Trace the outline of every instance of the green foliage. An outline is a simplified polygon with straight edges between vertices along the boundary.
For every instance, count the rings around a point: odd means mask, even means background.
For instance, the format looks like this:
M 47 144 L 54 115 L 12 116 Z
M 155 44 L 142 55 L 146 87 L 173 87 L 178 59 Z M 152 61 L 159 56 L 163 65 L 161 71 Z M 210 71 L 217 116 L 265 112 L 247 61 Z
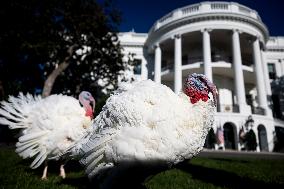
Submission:
M 205 158 L 195 157 L 188 164 L 184 164 L 173 169 L 158 174 L 154 176 L 144 184 L 148 187 L 146 188 L 157 189 L 162 188 L 171 189 L 178 188 L 182 189 L 189 188 L 215 188 L 282 188 L 284 185 L 284 167 L 283 160 L 261 159 L 256 159 L 250 158 L 246 159 L 238 158 Z
M 65 189 L 86 188 L 88 183 L 88 179 L 84 175 L 83 170 L 78 170 L 69 174 L 69 180 L 81 180 L 82 183 L 79 183 L 80 187 L 73 186 L 68 184 L 68 180 L 64 181 L 58 177 L 59 171 L 59 165 L 53 165 L 49 166 L 50 169 L 48 175 L 49 179 L 46 181 L 41 181 L 40 177 L 42 173 L 43 167 L 38 168 L 40 169 L 33 170 L 28 167 L 31 161 L 27 160 L 23 160 L 11 149 L 5 149 L 0 149 L 0 179 L 1 185 L 0 183 L 0 188 L 11 189 L 34 189 L 43 188 L 56 189 L 60 188 Z
M 57 78 L 52 93 L 60 93 L 77 94 L 82 90 L 88 90 L 94 94 L 100 95 L 102 88 L 107 88 L 110 90 L 117 85 L 117 77 L 127 65 L 122 60 L 121 50 L 116 33 L 120 20 L 120 13 L 115 9 L 110 1 L 100 5 L 94 0 L 11 0 L 0 2 L 0 22 L 1 26 L 0 35 L 0 80 L 4 82 L 5 94 L 16 94 L 20 91 L 35 93 L 35 88 L 41 90 L 47 77 L 64 61 L 69 64 L 68 68 Z M 104 86 L 98 85 L 100 79 L 104 79 Z

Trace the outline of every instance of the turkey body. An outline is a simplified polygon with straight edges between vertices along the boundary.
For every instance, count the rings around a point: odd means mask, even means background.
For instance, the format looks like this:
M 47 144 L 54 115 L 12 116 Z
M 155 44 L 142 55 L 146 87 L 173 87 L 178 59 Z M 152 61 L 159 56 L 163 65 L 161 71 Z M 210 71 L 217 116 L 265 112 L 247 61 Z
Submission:
M 29 95 L 20 94 L 18 97 L 10 97 L 7 103 L 2 101 L 0 111 L 0 124 L 8 125 L 10 129 L 21 129 L 21 135 L 16 145 L 16 152 L 23 158 L 30 158 L 34 157 L 34 159 L 30 166 L 32 168 L 37 168 L 46 160 L 50 157 L 57 155 L 65 150 L 72 145 L 83 136 L 87 127 L 91 125 L 91 118 L 86 116 L 85 117 L 86 112 L 83 107 L 81 107 L 78 100 L 72 97 L 61 95 L 52 95 L 43 99 Z
M 192 157 L 202 150 L 206 136 L 214 120 L 214 116 L 215 108 L 213 104 L 213 100 L 202 101 L 192 104 L 189 97 L 181 92 L 178 96 L 169 88 L 164 85 L 158 84 L 150 80 L 132 84 L 127 87 L 121 88 L 108 99 L 100 114 L 95 119 L 92 127 L 88 128 L 88 133 L 78 142 L 68 150 L 67 154 L 81 158 L 80 162 L 86 166 L 86 174 L 91 178 L 112 167 L 118 167 L 126 162 L 137 163 L 148 163 L 157 162 L 162 164 L 171 165 L 176 164 L 184 160 Z

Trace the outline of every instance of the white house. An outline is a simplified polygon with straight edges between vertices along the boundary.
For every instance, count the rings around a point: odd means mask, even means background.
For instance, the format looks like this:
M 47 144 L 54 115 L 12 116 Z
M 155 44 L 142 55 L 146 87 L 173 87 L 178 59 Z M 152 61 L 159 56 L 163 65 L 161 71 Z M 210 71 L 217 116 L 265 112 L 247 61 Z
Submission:
M 273 117 L 271 98 L 272 93 L 270 82 L 277 77 L 284 75 L 284 37 L 270 37 L 267 28 L 256 11 L 234 2 L 217 2 L 203 2 L 176 9 L 156 21 L 148 33 L 137 33 L 133 32 L 119 33 L 119 38 L 125 54 L 134 53 L 139 64 L 134 70 L 138 79 L 150 79 L 168 86 L 177 93 L 181 90 L 184 79 L 191 73 L 203 73 L 217 85 L 219 92 L 219 96 L 214 133 L 219 127 L 223 130 L 225 142 L 224 149 L 241 150 L 241 145 L 239 139 L 240 129 L 246 125 L 245 123 L 254 120 L 252 128 L 256 135 L 257 151 L 273 151 L 274 145 L 275 127 L 284 127 L 284 122 Z

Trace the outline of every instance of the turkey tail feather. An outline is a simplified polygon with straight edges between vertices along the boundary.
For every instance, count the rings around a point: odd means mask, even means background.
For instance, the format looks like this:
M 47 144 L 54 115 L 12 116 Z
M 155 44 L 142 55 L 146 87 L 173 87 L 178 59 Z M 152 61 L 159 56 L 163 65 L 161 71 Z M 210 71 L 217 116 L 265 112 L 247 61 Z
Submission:
M 19 149 L 21 148 L 16 149 L 16 153 L 18 153 L 18 155 L 24 159 L 32 157 L 40 151 L 38 149 L 34 149 L 39 145 L 35 143 L 30 143 L 29 146 L 23 146 L 23 148 Z
M 10 129 L 26 128 L 29 127 L 29 122 L 28 124 L 27 119 L 29 116 L 31 105 L 35 103 L 41 99 L 41 97 L 37 96 L 36 98 L 29 94 L 25 95 L 22 94 L 24 93 L 20 93 L 17 97 L 10 96 L 8 100 L 9 101 L 2 101 L 0 104 L 1 105 L 0 110 L 0 124 L 4 125 L 8 125 Z
M 32 133 L 24 135 L 19 138 L 19 142 L 23 143 L 29 141 L 36 139 L 47 134 L 49 132 L 47 131 L 42 131 L 40 132 Z
M 34 156 L 40 152 L 45 151 L 46 151 L 45 148 L 41 148 L 39 144 L 39 140 L 40 141 L 42 136 L 46 135 L 49 132 L 45 131 L 43 131 L 41 132 L 33 133 L 21 136 L 19 139 L 19 143 L 18 141 L 16 145 L 16 150 L 15 150 L 19 155 L 20 156 L 25 159 L 28 158 L 30 158 Z M 35 164 L 36 166 L 36 163 Z
M 34 133 L 26 133 L 27 129 L 32 125 L 33 120 L 31 115 L 33 110 L 34 104 L 41 100 L 41 96 L 35 96 L 35 97 L 30 94 L 25 95 L 21 93 L 16 97 L 10 96 L 8 101 L 2 101 L 0 104 L 1 105 L 0 110 L 0 124 L 4 125 L 8 125 L 9 129 L 24 129 L 23 132 L 27 134 L 22 135 L 17 143 L 15 152 L 21 157 L 25 159 L 31 157 L 36 156 L 30 167 L 34 169 L 40 166 L 47 156 L 46 148 L 42 147 L 39 142 L 42 136 L 46 135 L 49 131 L 45 130 Z
M 34 169 L 40 166 L 44 161 L 47 157 L 47 154 L 45 149 L 42 149 L 42 150 L 37 156 L 30 166 L 33 170 Z
M 19 154 L 30 148 L 33 148 L 37 146 L 37 141 L 30 141 L 26 143 L 23 143 L 17 142 L 16 147 L 16 151 L 15 149 L 16 153 L 17 153 Z

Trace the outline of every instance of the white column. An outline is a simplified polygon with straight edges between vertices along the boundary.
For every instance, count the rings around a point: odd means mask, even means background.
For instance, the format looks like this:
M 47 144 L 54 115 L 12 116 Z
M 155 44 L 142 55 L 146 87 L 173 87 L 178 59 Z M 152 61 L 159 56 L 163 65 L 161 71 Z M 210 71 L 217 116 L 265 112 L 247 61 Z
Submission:
M 279 77 L 283 76 L 282 75 L 282 73 L 281 68 L 282 70 L 281 65 L 279 61 L 280 60 L 276 60 L 272 62 L 276 65 L 275 66 L 276 76 Z
M 211 53 L 210 36 L 209 31 L 208 29 L 204 29 L 203 31 L 202 29 L 203 37 L 203 55 L 204 69 L 204 73 L 207 78 L 211 81 L 213 81 L 212 72 L 211 57 Z
M 266 57 L 264 52 L 262 50 L 261 52 L 262 56 L 260 57 L 262 57 L 261 61 L 262 59 L 262 65 L 264 74 L 265 82 L 266 92 L 269 96 L 270 95 L 272 94 L 270 82 L 268 69 Z
M 280 76 L 283 76 L 284 74 L 284 63 L 283 59 L 279 59 L 280 67 L 281 65 L 282 75 Z
M 260 143 L 258 130 L 256 125 L 255 124 L 253 130 L 256 136 L 256 141 L 257 145 L 256 150 L 258 152 L 260 152 Z
M 264 75 L 262 67 L 261 56 L 260 49 L 259 40 L 257 37 L 253 42 L 253 56 L 255 72 L 256 77 L 257 91 L 258 99 L 258 103 L 260 107 L 265 109 L 267 114 L 268 107 L 266 91 L 264 85 L 265 80 L 264 79 Z
M 143 80 L 147 80 L 148 79 L 148 75 L 147 60 L 143 57 L 142 56 L 142 60 L 141 64 L 142 68 L 141 73 L 141 79 Z
M 174 37 L 175 43 L 175 54 L 174 71 L 174 91 L 175 93 L 179 93 L 181 91 L 182 87 L 182 48 L 181 35 L 175 35 L 175 39 Z
M 239 140 L 240 133 L 240 129 L 238 125 L 236 127 L 236 134 L 237 132 L 236 137 L 237 135 L 236 139 L 236 143 L 237 151 L 241 151 L 240 138 Z
M 159 45 L 156 45 L 155 48 L 155 61 L 154 76 L 154 81 L 158 83 L 161 83 L 161 66 L 162 54 L 161 49 Z
M 262 54 L 261 58 L 263 71 L 265 82 L 265 86 L 267 97 L 267 105 L 268 103 L 267 107 L 266 114 L 269 116 L 273 117 L 272 109 L 271 108 L 272 104 L 272 100 L 271 98 L 272 92 L 270 82 L 268 69 L 266 57 L 263 51 L 261 51 L 261 56 Z
M 250 109 L 246 102 L 245 91 L 244 80 L 242 66 L 241 50 L 240 46 L 239 31 L 237 30 L 233 30 L 232 39 L 233 60 L 234 76 L 235 86 L 235 90 L 237 98 L 237 102 L 239 106 L 240 112 L 241 113 L 250 113 L 251 110 Z

